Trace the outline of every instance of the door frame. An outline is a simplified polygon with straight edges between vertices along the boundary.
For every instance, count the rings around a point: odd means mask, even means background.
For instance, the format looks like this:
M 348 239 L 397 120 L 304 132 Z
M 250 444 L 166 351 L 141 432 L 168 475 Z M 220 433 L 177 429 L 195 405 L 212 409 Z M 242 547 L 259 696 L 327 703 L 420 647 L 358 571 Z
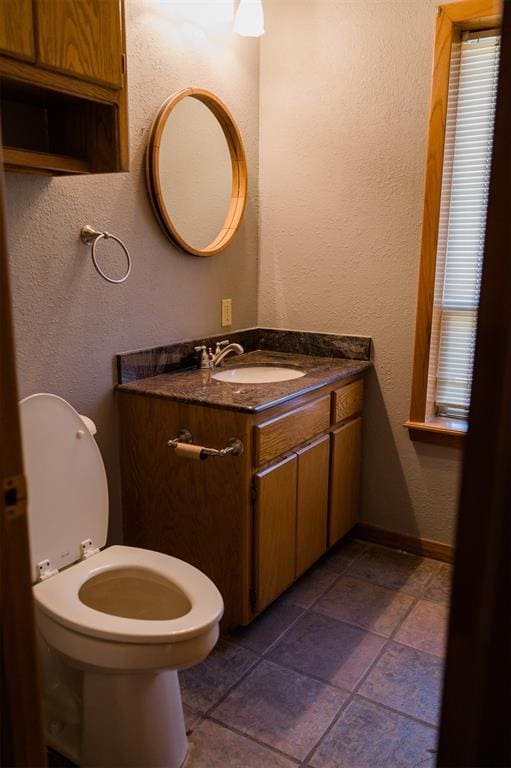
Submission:
M 511 178 L 511 3 L 505 1 L 502 26 L 501 56 L 485 246 L 469 426 L 465 444 L 457 527 L 457 535 L 437 765 L 441 768 L 511 766 L 511 732 L 509 723 L 511 640 L 509 613 L 510 600 L 511 484 L 511 216 L 509 208 L 509 191 Z
M 2 627 L 0 635 L 0 650 L 1 764 L 7 767 L 16 766 L 38 767 L 47 765 L 43 726 L 42 699 L 36 644 L 32 591 L 28 531 L 26 485 L 24 475 L 19 417 L 14 338 L 8 268 L 6 227 L 5 223 L 3 166 L 0 158 L 0 437 L 0 608 L 2 616 Z

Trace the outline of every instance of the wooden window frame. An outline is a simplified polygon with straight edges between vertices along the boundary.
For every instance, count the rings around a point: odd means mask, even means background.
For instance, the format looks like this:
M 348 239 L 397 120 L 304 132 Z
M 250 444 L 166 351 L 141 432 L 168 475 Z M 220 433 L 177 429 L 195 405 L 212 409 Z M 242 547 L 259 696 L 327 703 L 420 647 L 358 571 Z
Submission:
M 463 31 L 482 29 L 501 25 L 502 0 L 463 0 L 438 6 L 437 13 L 432 92 L 430 108 L 420 265 L 410 415 L 404 426 L 408 428 L 411 440 L 461 447 L 467 430 L 467 422 L 435 416 L 434 403 L 428 394 L 428 375 L 430 364 L 431 338 L 435 323 L 434 302 L 437 248 L 440 214 L 444 149 L 451 54 L 453 43 L 460 42 Z

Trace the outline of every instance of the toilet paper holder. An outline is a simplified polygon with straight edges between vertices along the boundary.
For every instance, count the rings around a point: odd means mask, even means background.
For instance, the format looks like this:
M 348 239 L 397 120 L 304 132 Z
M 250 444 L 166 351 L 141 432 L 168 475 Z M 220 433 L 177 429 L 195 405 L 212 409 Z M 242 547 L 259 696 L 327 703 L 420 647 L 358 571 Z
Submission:
M 244 451 L 244 447 L 243 443 L 239 438 L 233 437 L 229 438 L 225 447 L 221 449 L 217 449 L 193 444 L 193 438 L 191 433 L 188 429 L 184 429 L 179 432 L 177 437 L 172 439 L 167 442 L 167 446 L 174 449 L 176 454 L 184 458 L 189 458 L 199 460 L 205 460 L 211 457 L 240 456 Z

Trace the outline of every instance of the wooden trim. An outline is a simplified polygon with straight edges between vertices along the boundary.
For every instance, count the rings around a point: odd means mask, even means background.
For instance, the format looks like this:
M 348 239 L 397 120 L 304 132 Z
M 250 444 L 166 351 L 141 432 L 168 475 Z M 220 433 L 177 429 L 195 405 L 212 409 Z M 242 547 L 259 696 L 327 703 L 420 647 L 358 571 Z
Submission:
M 463 448 L 466 432 L 468 427 L 467 423 L 461 421 L 457 423 L 453 420 L 440 417 L 436 417 L 423 422 L 416 422 L 409 420 L 403 425 L 409 430 L 409 436 L 411 440 L 459 448 Z
M 449 74 L 452 44 L 460 39 L 462 30 L 482 28 L 490 25 L 498 25 L 500 21 L 501 3 L 496 0 L 467 0 L 439 6 L 436 30 L 433 77 L 429 123 L 428 148 L 427 155 L 419 279 L 410 416 L 410 422 L 424 422 L 429 414 L 427 401 L 431 338 L 433 325 L 436 256 L 440 211 Z
M 247 194 L 247 167 L 245 153 L 240 131 L 232 115 L 225 104 L 213 93 L 203 89 L 187 88 L 174 94 L 164 102 L 152 124 L 146 154 L 146 181 L 152 205 L 159 222 L 171 242 L 185 252 L 197 256 L 212 256 L 227 248 L 238 230 L 242 220 L 246 204 Z M 161 137 L 170 113 L 187 96 L 197 99 L 207 106 L 219 121 L 226 139 L 231 157 L 232 171 L 232 182 L 231 201 L 223 226 L 213 242 L 203 248 L 195 248 L 182 237 L 174 225 L 165 204 L 159 178 L 159 154 Z
M 121 35 L 122 57 L 122 66 L 123 80 L 122 87 L 119 93 L 118 114 L 117 128 L 119 139 L 119 170 L 125 172 L 129 172 L 130 168 L 129 161 L 129 131 L 128 108 L 128 83 L 127 60 L 126 37 L 126 18 L 125 1 L 121 2 Z
M 426 171 L 418 297 L 410 417 L 411 421 L 423 421 L 426 414 L 426 405 L 430 342 L 432 327 L 436 261 L 436 251 L 440 212 L 443 159 L 451 51 L 455 30 L 451 19 L 441 9 L 436 24 L 436 30 L 433 79 L 429 123 L 429 132 Z
M 509 183 L 511 165 L 511 3 L 504 4 L 500 67 L 483 267 L 475 354 L 469 431 L 466 438 L 460 493 L 457 537 L 437 765 L 441 768 L 459 768 L 467 766 L 511 766 L 511 744 L 509 726 L 509 698 L 511 687 L 511 626 L 509 619 L 511 588 L 509 545 L 511 538 L 511 482 L 509 470 L 511 463 L 511 264 L 511 218 L 509 214 Z
M 352 535 L 357 538 L 385 546 L 409 552 L 414 554 L 439 560 L 450 563 L 454 561 L 454 547 L 450 545 L 437 541 L 396 532 L 365 523 L 357 523 L 352 531 Z
M 464 0 L 464 2 L 455 2 L 439 6 L 440 10 L 451 20 L 453 24 L 460 25 L 463 29 L 482 28 L 488 25 L 496 24 L 500 27 L 502 16 L 502 0 Z
M 0 77 L 15 81 L 43 87 L 47 89 L 89 100 L 118 105 L 121 92 L 104 86 L 82 80 L 63 74 L 38 68 L 37 66 L 5 57 L 0 57 Z

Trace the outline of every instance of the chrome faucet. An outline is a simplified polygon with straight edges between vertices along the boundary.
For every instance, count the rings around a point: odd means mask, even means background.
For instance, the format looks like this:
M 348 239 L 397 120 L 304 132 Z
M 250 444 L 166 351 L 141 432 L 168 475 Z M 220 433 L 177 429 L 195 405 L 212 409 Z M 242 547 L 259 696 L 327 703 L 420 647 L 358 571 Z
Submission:
M 216 343 L 215 353 L 204 345 L 202 345 L 195 347 L 195 351 L 200 354 L 200 369 L 213 369 L 222 364 L 223 360 L 230 354 L 244 354 L 244 349 L 239 343 L 230 343 L 229 340 L 224 340 Z

